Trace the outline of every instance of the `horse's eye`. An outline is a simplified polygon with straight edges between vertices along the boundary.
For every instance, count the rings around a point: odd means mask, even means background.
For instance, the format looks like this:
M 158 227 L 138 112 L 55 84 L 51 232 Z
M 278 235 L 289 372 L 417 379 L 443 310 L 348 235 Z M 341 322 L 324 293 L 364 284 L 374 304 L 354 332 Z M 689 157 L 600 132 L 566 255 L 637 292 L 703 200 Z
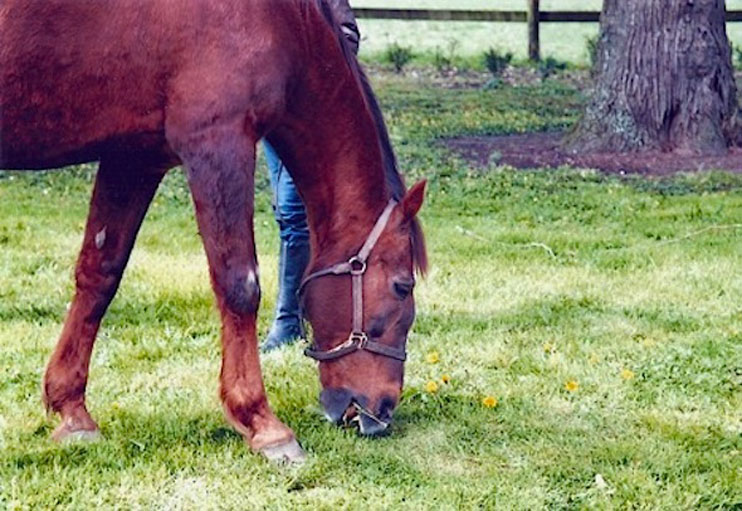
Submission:
M 409 296 L 412 291 L 414 287 L 414 280 L 398 280 L 393 283 L 394 292 L 400 300 L 404 300 Z

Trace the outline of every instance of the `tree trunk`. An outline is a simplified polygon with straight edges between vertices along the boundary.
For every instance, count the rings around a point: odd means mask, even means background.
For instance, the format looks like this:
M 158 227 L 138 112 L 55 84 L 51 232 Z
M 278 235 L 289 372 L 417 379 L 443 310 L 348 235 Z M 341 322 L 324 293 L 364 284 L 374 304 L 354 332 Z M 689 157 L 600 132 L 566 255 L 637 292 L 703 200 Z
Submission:
M 565 141 L 566 149 L 583 152 L 628 152 L 657 149 L 685 154 L 707 155 L 725 153 L 729 145 L 738 139 L 736 88 L 731 63 L 731 50 L 726 33 L 724 0 L 604 0 L 596 65 L 596 84 L 581 121 Z

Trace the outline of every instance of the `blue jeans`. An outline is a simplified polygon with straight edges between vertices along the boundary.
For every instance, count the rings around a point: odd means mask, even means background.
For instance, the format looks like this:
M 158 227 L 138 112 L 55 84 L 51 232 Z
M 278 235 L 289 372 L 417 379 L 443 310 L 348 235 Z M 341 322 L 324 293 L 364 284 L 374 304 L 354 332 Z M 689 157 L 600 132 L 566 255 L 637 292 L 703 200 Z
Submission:
M 279 225 L 281 241 L 291 244 L 307 242 L 309 238 L 309 232 L 306 215 L 306 210 L 289 173 L 273 148 L 267 141 L 263 140 L 265 155 L 268 167 L 271 186 L 273 193 L 273 203 L 274 215 Z

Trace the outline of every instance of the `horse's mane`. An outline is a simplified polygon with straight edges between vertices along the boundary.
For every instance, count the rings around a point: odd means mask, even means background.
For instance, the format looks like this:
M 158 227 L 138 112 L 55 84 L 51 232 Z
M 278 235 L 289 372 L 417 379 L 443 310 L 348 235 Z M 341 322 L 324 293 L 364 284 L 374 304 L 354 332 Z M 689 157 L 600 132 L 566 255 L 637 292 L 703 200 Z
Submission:
M 326 21 L 335 33 L 348 66 L 362 93 L 369 113 L 374 121 L 381 151 L 386 182 L 395 200 L 401 201 L 406 192 L 404 181 L 399 171 L 396 157 L 390 141 L 388 130 L 379 104 L 368 78 L 350 47 L 331 9 L 326 0 L 315 0 Z M 415 269 L 423 276 L 427 270 L 428 263 L 424 237 L 419 220 L 415 217 L 411 223 L 411 242 Z

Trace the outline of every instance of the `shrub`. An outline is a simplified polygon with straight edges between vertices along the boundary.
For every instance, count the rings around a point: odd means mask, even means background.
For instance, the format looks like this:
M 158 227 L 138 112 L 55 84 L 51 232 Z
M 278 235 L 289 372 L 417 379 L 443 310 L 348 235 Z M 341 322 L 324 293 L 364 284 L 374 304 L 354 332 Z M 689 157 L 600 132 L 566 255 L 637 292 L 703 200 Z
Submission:
M 433 54 L 433 64 L 437 71 L 441 73 L 451 69 L 452 65 L 451 59 L 448 58 L 443 52 L 439 46 L 436 46 L 435 50 Z
M 452 38 L 448 39 L 447 47 L 445 52 L 437 45 L 433 57 L 433 61 L 434 65 L 439 72 L 444 72 L 453 68 L 457 55 L 457 49 L 460 43 L 458 39 Z
M 541 75 L 542 79 L 546 79 L 553 75 L 559 71 L 565 70 L 567 68 L 567 64 L 552 57 L 548 57 L 539 62 L 538 66 L 538 70 Z
M 495 90 L 500 88 L 503 84 L 503 83 L 502 79 L 494 77 L 487 81 L 483 87 L 484 90 Z
M 405 47 L 400 45 L 396 42 L 393 42 L 387 49 L 384 54 L 385 60 L 393 65 L 396 73 L 401 73 L 403 69 L 410 61 L 414 57 L 414 53 L 410 47 Z
M 513 54 L 509 52 L 504 54 L 493 48 L 491 48 L 485 52 L 483 59 L 486 67 L 494 78 L 499 78 L 504 70 L 505 70 L 512 60 Z
M 734 57 L 734 64 L 735 64 L 737 68 L 742 68 L 742 49 L 735 47 L 732 44 L 732 49 Z
M 591 70 L 595 73 L 595 67 L 597 63 L 598 53 L 598 49 L 599 35 L 594 35 L 596 36 L 587 37 L 585 41 L 588 58 L 590 65 Z

